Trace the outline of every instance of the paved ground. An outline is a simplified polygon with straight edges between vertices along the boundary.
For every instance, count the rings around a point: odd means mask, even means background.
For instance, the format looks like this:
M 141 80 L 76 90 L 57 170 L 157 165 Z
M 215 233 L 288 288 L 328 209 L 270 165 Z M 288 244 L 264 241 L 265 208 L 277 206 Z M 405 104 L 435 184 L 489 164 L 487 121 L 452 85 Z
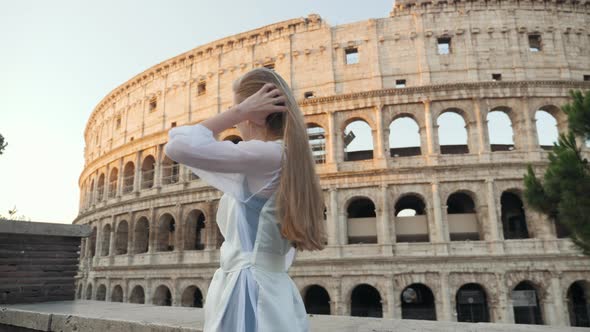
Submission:
M 51 302 L 34 304 L 0 305 L 0 332 L 3 324 L 20 326 L 43 331 L 84 332 L 108 332 L 112 331 L 147 332 L 201 332 L 203 325 L 203 310 L 198 308 L 174 307 L 82 300 L 72 301 Z M 489 324 L 477 324 L 423 321 L 335 316 L 310 315 L 311 331 L 327 331 L 350 332 L 354 331 L 373 332 L 448 332 L 460 332 L 533 331 L 543 332 L 556 331 L 564 332 L 583 331 L 588 332 L 590 329 L 580 328 L 519 325 Z

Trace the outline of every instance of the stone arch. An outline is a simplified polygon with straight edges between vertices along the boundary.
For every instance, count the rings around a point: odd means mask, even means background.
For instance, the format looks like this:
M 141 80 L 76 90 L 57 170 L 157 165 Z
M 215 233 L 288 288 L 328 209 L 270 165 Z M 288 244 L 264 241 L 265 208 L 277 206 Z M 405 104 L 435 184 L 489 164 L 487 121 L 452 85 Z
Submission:
M 111 301 L 114 302 L 123 302 L 123 287 L 122 289 L 121 285 L 114 285 L 111 292 Z
M 92 291 L 93 291 L 93 287 L 92 283 L 89 282 L 87 285 L 86 292 L 86 300 L 92 300 L 93 296 Z
M 490 147 L 490 151 L 494 152 L 501 151 L 510 151 L 515 149 L 515 143 L 513 125 L 516 121 L 514 113 L 512 109 L 505 107 L 496 107 L 487 112 L 486 117 L 488 137 Z
M 448 196 L 446 201 L 447 209 L 447 220 L 449 232 L 449 237 L 451 241 L 465 241 L 463 240 L 477 241 L 483 238 L 477 212 L 476 195 L 472 191 L 466 190 L 460 190 L 452 193 Z
M 133 162 L 129 161 L 125 164 L 123 174 L 123 183 L 122 192 L 123 194 L 132 192 L 133 190 L 135 174 L 135 166 Z
M 330 315 L 330 297 L 328 291 L 323 287 L 317 284 L 311 284 L 313 285 L 306 286 L 303 291 L 303 298 L 307 314 L 313 314 Z
M 107 256 L 109 255 L 111 236 L 111 227 L 110 223 L 108 223 L 103 226 L 101 244 L 101 256 Z
M 469 153 L 469 141 L 470 131 L 468 123 L 469 123 L 469 117 L 467 113 L 461 109 L 453 107 L 442 110 L 436 117 L 436 134 L 438 138 L 441 154 L 464 154 Z
M 417 193 L 409 192 L 399 196 L 394 205 L 395 209 L 394 215 L 396 235 L 396 242 L 429 242 L 429 232 L 427 210 L 426 201 L 422 195 Z
M 97 188 L 97 197 L 96 201 L 102 201 L 104 197 L 105 181 L 105 174 L 103 173 L 101 173 L 99 177 Z
M 154 305 L 167 306 L 172 306 L 173 301 L 172 294 L 172 293 L 169 287 L 165 285 L 161 284 L 155 289 L 152 302 Z
M 161 175 L 162 185 L 176 184 L 179 180 L 180 169 L 180 165 L 175 161 L 171 159 L 167 156 L 165 156 L 161 164 Z
M 192 209 L 188 214 L 186 218 L 184 234 L 184 250 L 201 250 L 205 249 L 205 244 L 207 239 L 206 224 L 206 220 L 204 212 L 198 209 Z
M 92 228 L 92 232 L 89 238 L 89 242 L 88 243 L 90 252 L 89 256 L 92 257 L 94 257 L 96 253 L 97 235 L 97 226 L 93 226 Z
M 135 285 L 132 289 L 130 293 L 129 299 L 129 303 L 144 304 L 145 304 L 145 295 L 144 288 L 140 285 Z
M 471 322 L 475 323 L 480 322 L 490 322 L 490 314 L 487 294 L 484 287 L 477 283 L 468 283 L 463 285 L 457 290 L 455 298 L 457 317 L 457 321 L 462 322 Z
M 129 226 L 127 220 L 123 220 L 118 222 L 115 235 L 115 255 L 127 254 L 128 248 L 128 238 Z
M 515 322 L 517 324 L 532 324 L 543 325 L 543 316 L 538 288 L 532 281 L 525 280 L 518 283 L 511 291 L 512 304 Z
M 430 288 L 424 284 L 420 283 L 412 283 L 404 288 L 400 294 L 400 298 L 402 319 L 431 320 L 436 320 L 436 303 L 434 294 Z
M 343 128 L 341 132 L 343 132 L 345 137 L 351 137 L 348 146 L 346 143 L 347 138 L 344 138 L 343 146 L 344 148 L 344 161 L 353 161 L 373 159 L 374 153 L 374 145 L 373 130 L 374 126 L 371 126 L 369 122 L 364 118 L 359 116 L 354 116 L 343 122 Z M 350 135 L 351 130 L 354 136 Z M 357 137 L 355 142 L 355 137 Z
M 502 223 L 503 236 L 505 240 L 516 239 L 526 239 L 531 237 L 530 234 L 523 202 L 519 193 L 515 190 L 506 190 L 501 193 L 500 200 L 501 210 L 500 219 Z
M 401 157 L 421 155 L 421 146 L 420 127 L 418 122 L 412 114 L 406 113 L 400 113 L 395 116 L 389 124 L 389 136 L 388 140 L 390 149 L 390 157 Z M 398 137 L 403 137 L 411 142 L 402 143 L 397 141 Z M 412 137 L 409 140 L 408 137 Z
M 352 290 L 350 295 L 351 311 L 351 316 L 370 317 L 383 317 L 382 299 L 381 295 L 377 289 L 369 284 L 364 283 L 356 285 Z
M 367 197 L 361 196 L 357 196 L 348 200 L 346 205 L 348 244 L 373 243 L 377 243 L 377 224 L 376 211 L 374 201 Z
M 566 294 L 568 314 L 571 326 L 580 327 L 590 327 L 590 283 L 586 280 L 577 280 L 568 287 Z
M 149 220 L 145 216 L 141 216 L 135 223 L 134 227 L 133 246 L 134 250 L 133 251 L 134 254 L 147 253 L 149 248 L 150 226 Z
M 203 295 L 200 289 L 195 285 L 191 285 L 186 287 L 182 293 L 181 300 L 181 305 L 184 307 L 196 307 L 203 308 Z
M 176 225 L 174 216 L 170 212 L 162 213 L 158 219 L 157 236 L 156 251 L 170 251 L 174 250 L 175 244 L 175 235 Z
M 97 287 L 96 300 L 102 301 L 106 301 L 106 286 L 105 284 L 101 284 Z
M 307 131 L 308 137 L 314 160 L 316 164 L 321 164 L 326 163 L 327 156 L 326 147 L 326 133 L 324 128 L 320 125 L 316 123 L 312 122 L 307 122 Z
M 115 166 L 111 171 L 109 177 L 108 193 L 108 197 L 111 198 L 115 197 L 117 193 L 118 174 L 118 170 Z
M 141 171 L 141 189 L 147 189 L 152 188 L 154 184 L 155 174 L 155 167 L 156 161 L 154 157 L 150 154 L 145 157 L 142 162 Z

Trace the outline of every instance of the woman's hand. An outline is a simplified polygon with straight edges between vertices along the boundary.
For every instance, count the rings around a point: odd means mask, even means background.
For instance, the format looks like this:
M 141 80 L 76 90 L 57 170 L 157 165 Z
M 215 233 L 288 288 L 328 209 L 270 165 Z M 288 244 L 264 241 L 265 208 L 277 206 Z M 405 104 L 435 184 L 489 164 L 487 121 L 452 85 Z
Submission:
M 238 112 L 242 119 L 251 121 L 261 126 L 265 124 L 265 119 L 269 114 L 277 112 L 283 112 L 287 111 L 287 107 L 285 106 L 286 98 L 278 88 L 273 83 L 266 83 L 260 90 L 243 101 L 238 106 Z

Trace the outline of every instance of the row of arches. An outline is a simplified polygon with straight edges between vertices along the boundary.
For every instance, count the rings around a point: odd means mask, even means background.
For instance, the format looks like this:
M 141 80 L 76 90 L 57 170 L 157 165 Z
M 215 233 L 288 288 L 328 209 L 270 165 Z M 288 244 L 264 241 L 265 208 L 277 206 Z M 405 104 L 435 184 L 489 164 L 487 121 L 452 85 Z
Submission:
M 156 230 L 150 230 L 151 224 L 147 216 L 140 216 L 132 225 L 125 219 L 118 221 L 115 228 L 109 223 L 103 225 L 100 235 L 101 246 L 97 247 L 98 230 L 96 225 L 92 228 L 92 232 L 87 241 L 89 257 L 95 257 L 97 248 L 100 248 L 100 256 L 148 253 L 150 245 L 154 245 L 154 251 L 172 251 L 178 248 L 185 250 L 202 250 L 206 248 L 207 230 L 212 226 L 216 232 L 216 248 L 220 247 L 224 237 L 219 232 L 216 224 L 212 225 L 206 219 L 204 212 L 198 209 L 194 209 L 189 211 L 182 223 L 178 225 L 172 213 L 162 213 L 153 226 Z M 177 227 L 183 227 L 182 237 L 176 236 Z M 85 250 L 80 250 L 83 258 Z M 114 241 L 112 246 L 110 241 Z
M 491 312 L 492 300 L 485 287 L 477 283 L 466 283 L 460 287 L 454 295 L 455 311 L 457 322 L 491 322 L 493 316 Z M 540 297 L 540 288 L 530 280 L 522 280 L 509 293 L 515 324 L 545 324 L 544 313 Z M 400 292 L 398 302 L 401 309 L 401 318 L 419 320 L 437 320 L 436 301 L 434 293 L 427 285 L 420 283 L 411 283 Z M 363 283 L 355 286 L 350 294 L 350 315 L 364 317 L 383 317 L 383 299 L 378 289 L 369 284 Z M 590 327 L 590 307 L 588 294 L 590 283 L 584 280 L 580 280 L 572 283 L 567 290 L 566 295 L 567 307 L 571 326 Z M 302 295 L 307 314 L 329 315 L 333 314 L 330 294 L 322 285 L 312 284 L 303 288 Z M 151 301 L 146 301 L 145 289 L 140 285 L 134 285 L 127 297 L 127 302 L 140 304 L 149 303 L 164 306 L 172 306 L 174 302 L 171 290 L 163 284 L 156 287 L 152 294 Z M 179 305 L 187 307 L 203 307 L 203 294 L 197 285 L 190 285 L 181 292 Z M 105 301 L 107 289 L 105 284 L 99 284 L 94 294 L 93 287 L 90 282 L 86 287 L 85 299 Z M 115 302 L 123 302 L 123 288 L 119 285 L 114 285 L 111 290 L 110 301 Z M 83 291 L 81 282 L 78 288 L 77 298 L 81 300 Z

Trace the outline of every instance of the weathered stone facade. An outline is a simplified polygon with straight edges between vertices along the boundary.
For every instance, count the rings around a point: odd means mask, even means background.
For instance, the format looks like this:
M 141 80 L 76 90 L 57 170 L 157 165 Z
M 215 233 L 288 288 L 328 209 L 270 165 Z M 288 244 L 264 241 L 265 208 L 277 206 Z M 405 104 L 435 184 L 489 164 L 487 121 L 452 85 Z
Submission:
M 224 110 L 232 104 L 231 82 L 250 69 L 259 66 L 273 67 L 291 86 L 309 123 L 321 128 L 325 139 L 321 149 L 326 154 L 316 165 L 325 193 L 328 248 L 318 253 L 299 253 L 290 273 L 309 305 L 320 311 L 341 315 L 381 315 L 387 318 L 427 318 L 450 321 L 466 320 L 459 311 L 459 289 L 464 286 L 482 296 L 488 321 L 508 323 L 518 321 L 512 291 L 535 291 L 541 323 L 555 325 L 583 324 L 577 316 L 572 320 L 572 305 L 587 301 L 571 297 L 580 289 L 586 294 L 590 280 L 589 259 L 580 255 L 556 223 L 525 206 L 520 214 L 525 166 L 530 163 L 540 175 L 547 163 L 547 147 L 540 147 L 534 117 L 539 109 L 552 114 L 561 133 L 567 129 L 567 118 L 560 107 L 567 102 L 569 89 L 590 89 L 590 1 L 538 2 L 522 1 L 426 2 L 398 1 L 389 17 L 331 27 L 317 15 L 282 22 L 206 44 L 150 68 L 112 91 L 94 110 L 85 129 L 85 167 L 80 177 L 80 214 L 73 223 L 92 225 L 95 234 L 84 242 L 76 295 L 81 298 L 191 306 L 201 306 L 213 273 L 218 266 L 220 238 L 215 222 L 216 205 L 221 194 L 163 155 L 168 130 L 173 126 L 194 124 Z M 439 143 L 438 115 L 451 112 L 462 116 L 468 137 L 465 146 L 444 146 Z M 409 149 L 390 148 L 390 124 L 401 118 L 411 118 L 419 128 L 420 145 Z M 369 126 L 374 149 L 347 153 L 343 137 L 348 124 L 360 120 Z M 487 114 L 497 111 L 507 114 L 513 128 L 513 146 L 491 145 Z M 409 286 L 424 299 L 433 296 L 432 305 L 411 307 L 401 294 Z M 219 134 L 219 139 L 239 140 L 239 132 L 234 127 Z M 327 294 L 328 308 L 314 302 Z M 399 215 L 405 209 L 415 210 L 416 216 Z M 358 304 L 365 299 L 379 304 Z M 313 295 L 306 294 L 315 285 Z

